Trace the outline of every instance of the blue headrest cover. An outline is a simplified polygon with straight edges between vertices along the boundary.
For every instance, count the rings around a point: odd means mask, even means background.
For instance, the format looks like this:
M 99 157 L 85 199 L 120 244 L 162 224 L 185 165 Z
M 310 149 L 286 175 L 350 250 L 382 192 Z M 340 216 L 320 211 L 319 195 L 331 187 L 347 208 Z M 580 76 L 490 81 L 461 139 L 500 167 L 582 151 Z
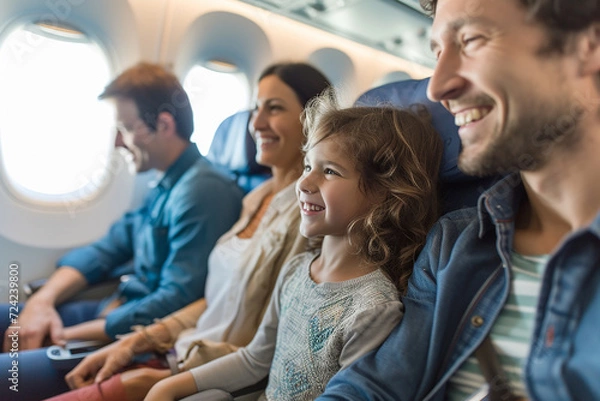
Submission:
M 369 90 L 357 99 L 354 106 L 376 106 L 389 105 L 406 109 L 415 104 L 420 104 L 425 106 L 431 115 L 433 125 L 444 141 L 444 150 L 440 172 L 440 180 L 445 183 L 469 181 L 475 178 L 467 176 L 458 169 L 457 164 L 458 155 L 461 149 L 461 143 L 458 134 L 458 128 L 454 123 L 454 117 L 438 102 L 432 102 L 427 98 L 426 93 L 429 78 L 418 80 L 412 79 L 391 83 Z
M 255 159 L 256 153 L 256 147 L 249 130 L 249 124 L 252 113 L 252 110 L 244 110 L 236 113 L 226 119 L 220 124 L 215 133 L 211 146 L 207 155 L 207 159 L 211 161 L 213 165 L 236 181 L 236 182 L 246 193 L 267 179 L 271 174 L 270 168 L 258 164 Z
M 248 130 L 248 126 L 251 114 L 251 110 L 245 110 L 234 114 L 223 121 L 219 126 L 216 131 L 208 153 L 207 158 L 217 165 L 225 168 L 231 171 L 243 171 L 247 169 L 249 160 L 247 158 L 245 140 Z

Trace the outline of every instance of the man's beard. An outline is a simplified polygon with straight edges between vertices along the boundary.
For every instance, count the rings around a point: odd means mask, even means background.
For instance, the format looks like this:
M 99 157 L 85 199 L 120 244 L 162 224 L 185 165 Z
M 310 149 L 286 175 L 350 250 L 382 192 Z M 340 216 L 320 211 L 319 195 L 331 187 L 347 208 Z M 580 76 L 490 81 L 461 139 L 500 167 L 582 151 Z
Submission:
M 458 167 L 467 174 L 478 176 L 487 176 L 519 171 L 534 171 L 544 166 L 548 161 L 553 149 L 557 146 L 572 148 L 578 143 L 581 137 L 580 124 L 584 114 L 584 107 L 577 105 L 573 106 L 574 102 L 560 101 L 562 103 L 551 108 L 547 105 L 538 105 L 536 113 L 528 113 L 519 117 L 517 121 L 510 123 L 500 132 L 500 128 L 494 129 L 494 137 L 481 153 L 470 157 L 463 150 L 459 156 Z

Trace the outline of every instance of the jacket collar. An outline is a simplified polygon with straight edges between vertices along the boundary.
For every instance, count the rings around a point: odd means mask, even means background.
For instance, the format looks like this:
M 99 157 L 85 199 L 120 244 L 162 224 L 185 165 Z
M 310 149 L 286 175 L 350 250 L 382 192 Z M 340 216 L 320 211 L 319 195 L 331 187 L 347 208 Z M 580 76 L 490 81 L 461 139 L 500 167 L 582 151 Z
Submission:
M 170 190 L 187 170 L 202 157 L 196 145 L 191 142 L 178 158 L 166 171 L 157 186 L 158 186 L 165 190 Z
M 256 212 L 262 203 L 263 199 L 270 193 L 272 192 L 273 184 L 273 179 L 272 177 L 249 193 L 243 200 L 244 206 L 250 216 Z M 296 180 L 285 188 L 276 194 L 271 202 L 271 206 L 270 207 L 279 213 L 288 209 L 291 203 L 296 202 L 295 186 Z
M 282 212 L 288 209 L 291 206 L 289 205 L 297 202 L 296 191 L 296 181 L 294 181 L 285 188 L 276 194 L 272 201 L 273 206 L 278 212 Z M 298 205 L 298 213 L 300 212 Z
M 596 217 L 590 226 L 590 230 L 596 237 L 600 238 L 600 211 L 599 211 Z
M 495 225 L 514 222 L 518 208 L 524 196 L 526 196 L 525 190 L 519 173 L 512 173 L 502 179 L 481 195 L 478 201 L 478 216 L 480 224 L 479 236 L 482 237 L 484 233 Z M 586 230 L 594 234 L 596 237 L 600 238 L 600 210 L 594 220 Z
M 508 175 L 499 181 L 481 195 L 478 201 L 478 216 L 480 224 L 479 236 L 482 237 L 486 231 L 492 228 L 492 226 L 504 223 L 510 223 L 514 222 L 517 211 L 525 192 L 519 173 L 513 173 Z

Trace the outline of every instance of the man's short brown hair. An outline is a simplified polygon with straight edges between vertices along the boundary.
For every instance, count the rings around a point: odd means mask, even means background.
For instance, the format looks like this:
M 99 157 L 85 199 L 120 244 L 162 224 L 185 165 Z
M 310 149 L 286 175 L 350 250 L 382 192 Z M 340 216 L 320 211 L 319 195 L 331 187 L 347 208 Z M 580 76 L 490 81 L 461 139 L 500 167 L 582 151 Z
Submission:
M 188 96 L 176 76 L 160 65 L 142 62 L 124 71 L 110 83 L 106 87 L 103 92 L 99 95 L 99 99 L 114 98 L 120 97 L 132 100 L 136 104 L 140 117 L 150 129 L 156 130 L 156 124 L 159 113 L 164 112 L 170 113 L 174 119 L 178 136 L 189 141 L 194 129 L 193 113 Z

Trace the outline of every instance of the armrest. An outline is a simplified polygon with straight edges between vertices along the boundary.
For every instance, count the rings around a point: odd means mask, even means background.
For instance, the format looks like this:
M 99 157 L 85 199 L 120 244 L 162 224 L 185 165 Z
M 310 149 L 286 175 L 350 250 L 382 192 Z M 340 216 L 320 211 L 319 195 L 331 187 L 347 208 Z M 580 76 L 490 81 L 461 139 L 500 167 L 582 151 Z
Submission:
M 107 344 L 107 342 L 101 341 L 69 341 L 64 347 L 56 345 L 53 345 L 47 348 L 46 355 L 56 369 L 61 370 L 71 370 L 86 356 Z
M 218 389 L 208 390 L 183 398 L 182 401 L 251 401 L 257 400 L 267 386 L 268 380 L 268 376 L 255 384 L 231 393 Z
M 41 279 L 33 280 L 24 284 L 23 287 L 23 292 L 25 293 L 26 297 L 29 297 L 39 290 L 46 282 L 48 278 L 43 278 Z
M 267 386 L 268 382 L 268 376 L 266 376 L 266 377 L 253 385 L 243 388 L 232 393 L 232 396 L 235 398 L 242 397 L 259 391 L 261 392 L 265 390 Z

